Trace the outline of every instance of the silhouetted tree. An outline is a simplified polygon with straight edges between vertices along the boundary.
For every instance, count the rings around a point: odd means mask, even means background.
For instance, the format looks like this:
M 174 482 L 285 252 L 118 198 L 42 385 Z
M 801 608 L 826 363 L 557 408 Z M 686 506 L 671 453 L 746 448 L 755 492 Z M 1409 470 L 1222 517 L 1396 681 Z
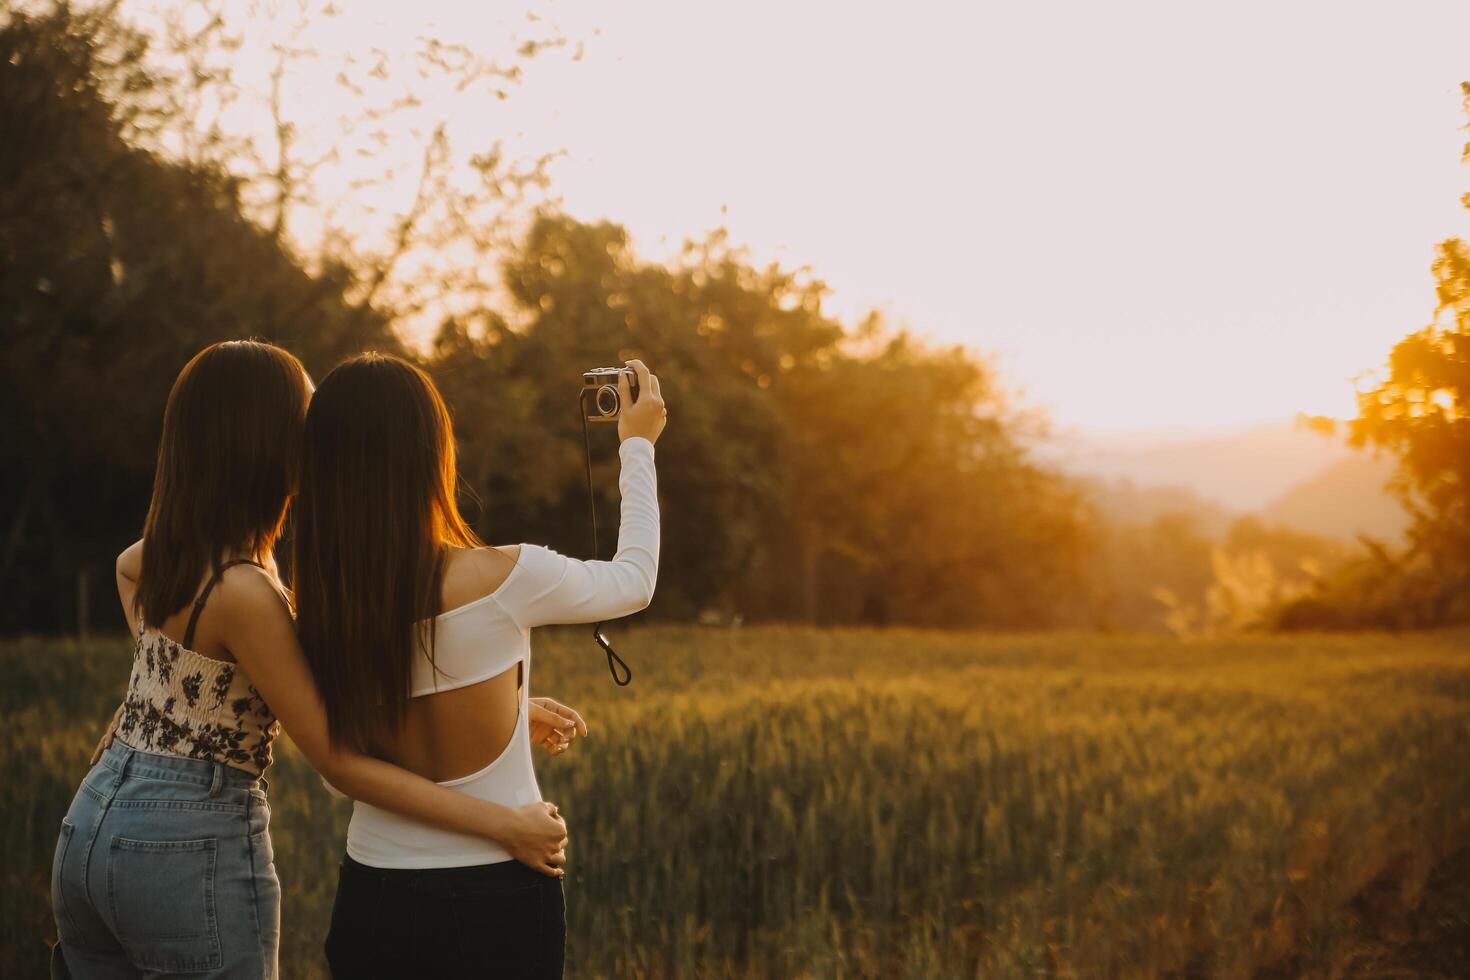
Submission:
M 1415 623 L 1439 623 L 1470 616 L 1470 246 L 1458 238 L 1440 242 L 1432 269 L 1438 286 L 1434 322 L 1399 341 L 1390 353 L 1387 376 L 1379 385 L 1358 395 L 1359 414 L 1349 425 L 1349 441 L 1356 446 L 1374 445 L 1391 451 L 1400 461 L 1392 486 L 1412 516 L 1408 552 L 1387 564 L 1369 561 L 1364 568 L 1396 567 L 1404 581 L 1400 586 L 1378 590 L 1385 595 L 1395 595 L 1415 608 Z M 1470 82 L 1462 85 L 1466 108 L 1470 112 Z M 1470 159 L 1469 143 L 1462 157 Z M 1470 208 L 1470 194 L 1462 200 Z
M 0 551 L 0 629 L 57 628 L 75 617 L 75 570 L 91 570 L 100 587 L 97 610 L 110 612 L 110 558 L 140 530 L 166 393 L 179 369 L 197 350 L 216 340 L 254 336 L 281 343 L 299 354 L 315 372 L 363 346 L 397 349 L 396 339 L 383 315 L 342 299 L 352 277 L 338 266 L 317 277 L 306 273 L 272 237 L 240 212 L 238 180 L 210 166 L 174 164 L 127 142 L 128 130 L 164 101 L 154 89 L 163 83 L 143 65 L 147 39 L 116 22 L 106 10 L 78 16 L 62 4 L 38 16 L 12 10 L 0 33 L 0 205 L 0 331 L 4 352 L 0 390 L 0 512 L 6 516 Z

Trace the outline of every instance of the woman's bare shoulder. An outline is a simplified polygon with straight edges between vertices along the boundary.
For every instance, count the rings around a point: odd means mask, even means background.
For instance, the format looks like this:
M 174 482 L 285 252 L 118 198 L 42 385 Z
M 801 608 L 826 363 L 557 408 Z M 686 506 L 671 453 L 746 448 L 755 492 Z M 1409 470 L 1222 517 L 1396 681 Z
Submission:
M 133 582 L 137 582 L 141 576 L 143 561 L 143 541 L 140 539 L 132 544 L 118 555 L 116 563 L 116 570 L 119 575 Z
M 215 591 L 208 601 L 212 603 L 217 602 L 242 621 L 248 621 L 260 617 L 284 616 L 289 622 L 290 608 L 279 582 L 271 572 L 253 564 L 238 564 L 225 569 L 220 575 Z
M 494 593 L 507 579 L 519 560 L 521 548 L 520 544 L 474 548 L 452 548 L 447 555 L 441 591 L 443 610 L 453 609 Z

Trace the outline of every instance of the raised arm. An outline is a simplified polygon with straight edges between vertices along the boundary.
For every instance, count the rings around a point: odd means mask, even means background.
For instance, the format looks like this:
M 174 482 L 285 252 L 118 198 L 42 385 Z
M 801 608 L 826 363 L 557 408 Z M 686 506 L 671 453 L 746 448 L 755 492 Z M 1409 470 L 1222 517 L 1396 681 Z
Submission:
M 523 628 L 556 623 L 585 623 L 626 616 L 649 605 L 656 585 L 659 553 L 659 515 L 653 445 L 665 427 L 667 414 L 658 379 L 637 359 L 627 362 L 639 381 L 639 396 L 634 402 L 626 374 L 619 376 L 620 411 L 619 415 L 621 515 L 617 551 L 611 561 L 579 561 L 542 547 L 521 547 L 518 562 L 526 567 L 507 581 L 500 595 L 502 606 Z
M 564 857 L 566 826 L 553 804 L 541 802 L 514 809 L 459 793 L 394 765 L 341 746 L 332 745 L 328 736 L 325 707 L 298 642 L 286 604 L 265 572 L 240 565 L 224 574 L 216 599 L 232 652 L 308 760 L 328 782 L 350 797 L 437 827 L 489 838 L 505 846 L 521 862 L 547 875 L 562 875 L 558 864 Z
M 620 463 L 621 518 L 617 550 L 611 561 L 581 561 L 538 546 L 521 546 L 517 562 L 525 566 L 501 590 L 500 603 L 522 628 L 557 623 L 586 623 L 625 616 L 645 608 L 652 599 L 657 579 L 659 548 L 659 519 L 653 445 L 647 438 L 635 437 L 623 441 L 619 449 Z

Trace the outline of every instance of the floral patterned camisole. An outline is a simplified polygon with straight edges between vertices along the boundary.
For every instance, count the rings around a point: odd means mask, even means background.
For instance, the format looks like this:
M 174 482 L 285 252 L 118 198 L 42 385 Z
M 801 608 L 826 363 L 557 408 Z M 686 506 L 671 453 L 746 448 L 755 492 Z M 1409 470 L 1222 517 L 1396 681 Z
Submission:
M 135 749 L 223 763 L 260 777 L 272 761 L 272 744 L 281 726 L 239 663 L 216 660 L 189 649 L 198 615 L 218 578 L 217 573 L 195 604 L 182 644 L 150 626 L 140 626 L 128 690 L 116 730 L 116 739 Z

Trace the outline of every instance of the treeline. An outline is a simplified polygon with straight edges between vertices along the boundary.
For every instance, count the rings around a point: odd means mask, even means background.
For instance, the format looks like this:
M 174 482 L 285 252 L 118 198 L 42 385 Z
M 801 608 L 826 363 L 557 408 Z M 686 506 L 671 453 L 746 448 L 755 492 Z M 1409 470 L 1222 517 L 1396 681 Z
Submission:
M 582 438 L 576 404 L 580 368 L 641 356 L 660 373 L 672 421 L 660 447 L 667 573 L 654 612 L 683 617 L 699 614 L 837 622 L 1046 625 L 1080 618 L 1087 520 L 1079 500 L 1062 478 L 1030 463 L 989 369 L 962 349 L 929 350 L 901 334 L 852 335 L 822 313 L 820 289 L 774 267 L 756 270 L 716 242 L 692 250 L 672 268 L 637 261 L 621 228 L 544 215 L 503 269 L 519 326 L 488 310 L 478 331 L 453 322 L 440 333 L 429 363 L 456 410 L 465 476 L 486 502 L 479 527 L 494 540 L 525 536 L 584 554 L 588 535 L 581 478 Z M 603 527 L 615 527 L 614 501 L 606 500 Z
M 1216 534 L 1177 514 L 1135 525 L 1104 518 L 1082 485 L 1038 463 L 1030 451 L 1040 431 L 985 360 L 961 347 L 929 347 L 876 319 L 844 325 L 823 310 L 824 285 L 778 265 L 759 267 L 716 232 L 668 264 L 640 260 L 621 227 L 539 209 L 473 278 L 499 279 L 501 288 L 446 315 L 426 349 L 405 349 L 393 326 L 406 309 L 392 297 L 433 292 L 386 288 L 410 231 L 372 263 L 348 249 L 303 260 L 282 233 L 284 211 L 265 221 L 247 202 L 299 200 L 291 166 L 254 177 L 205 154 L 186 159 L 152 150 L 149 135 L 180 120 L 180 88 L 207 75 L 171 79 L 149 65 L 148 39 L 119 23 L 111 4 L 80 13 L 64 3 L 30 12 L 0 0 L 0 602 L 0 633 L 66 630 L 115 622 L 111 561 L 142 525 L 165 396 L 178 370 L 200 347 L 223 338 L 264 337 L 294 350 L 318 377 L 344 356 L 370 347 L 417 357 L 439 381 L 455 413 L 467 512 L 486 541 L 534 540 L 580 556 L 589 548 L 578 397 L 582 370 L 641 356 L 661 375 L 672 418 L 659 450 L 665 533 L 663 575 L 650 617 L 946 626 L 1156 628 L 1187 634 L 1253 629 L 1433 626 L 1470 617 L 1470 432 L 1462 408 L 1470 397 L 1470 253 L 1456 240 L 1440 246 L 1440 318 L 1395 349 L 1388 381 L 1365 396 L 1349 438 L 1386 447 L 1403 459 L 1398 488 L 1416 519 L 1406 548 L 1370 541 L 1351 547 L 1246 520 Z M 617 521 L 611 432 L 593 429 L 605 555 Z M 471 219 L 495 199 L 445 196 L 447 220 L 475 250 L 491 239 Z M 515 182 L 489 167 L 491 186 Z
M 0 384 L 0 593 L 0 631 L 65 630 L 87 616 L 83 605 L 110 624 L 117 617 L 111 557 L 140 531 L 149 493 L 163 405 L 177 370 L 203 345 L 227 337 L 268 336 L 300 354 L 317 372 L 362 346 L 395 347 L 396 339 L 384 317 L 344 302 L 345 283 L 331 273 L 312 277 L 238 209 L 238 181 L 222 172 L 170 163 L 132 145 L 124 134 L 147 121 L 150 76 L 142 66 L 143 44 L 105 16 L 75 16 L 64 6 L 41 18 L 10 10 L 0 33 L 0 300 L 3 378 Z
M 506 299 L 447 320 L 422 360 L 441 384 L 456 416 L 468 509 L 487 541 L 536 540 L 581 556 L 589 549 L 578 398 L 581 370 L 640 355 L 661 375 L 673 418 L 659 449 L 665 532 L 663 579 L 651 616 L 1040 627 L 1087 620 L 1087 511 L 1067 481 L 1028 459 L 1022 417 L 1010 409 L 989 366 L 961 348 L 931 349 L 873 322 L 851 331 L 822 311 L 822 285 L 776 267 L 758 268 L 714 235 L 668 266 L 638 260 L 621 228 L 546 212 L 537 216 L 501 262 Z M 284 344 L 320 375 L 342 356 L 364 348 L 402 350 L 386 312 L 352 300 L 359 287 L 344 264 L 311 275 L 280 240 L 251 221 L 240 205 L 241 179 L 213 167 L 177 163 L 141 149 L 127 137 L 150 103 L 137 95 L 160 83 L 145 67 L 143 42 L 106 17 L 74 15 L 63 6 L 41 16 L 9 11 L 0 46 L 0 327 L 5 335 L 0 510 L 5 516 L 0 630 L 59 630 L 77 622 L 80 603 L 111 618 L 111 557 L 137 533 L 144 514 L 164 397 L 177 369 L 199 348 L 218 339 L 253 336 Z M 596 431 L 603 527 L 616 528 L 612 440 Z
M 1094 561 L 1096 578 L 1103 583 L 1095 622 L 1098 627 L 1160 629 L 1182 637 L 1213 636 L 1294 628 L 1297 604 L 1315 593 L 1323 579 L 1353 561 L 1359 549 L 1353 543 L 1268 524 L 1251 515 L 1223 519 L 1210 509 L 1185 502 L 1181 509 L 1159 511 L 1150 519 L 1107 518 L 1100 524 Z

